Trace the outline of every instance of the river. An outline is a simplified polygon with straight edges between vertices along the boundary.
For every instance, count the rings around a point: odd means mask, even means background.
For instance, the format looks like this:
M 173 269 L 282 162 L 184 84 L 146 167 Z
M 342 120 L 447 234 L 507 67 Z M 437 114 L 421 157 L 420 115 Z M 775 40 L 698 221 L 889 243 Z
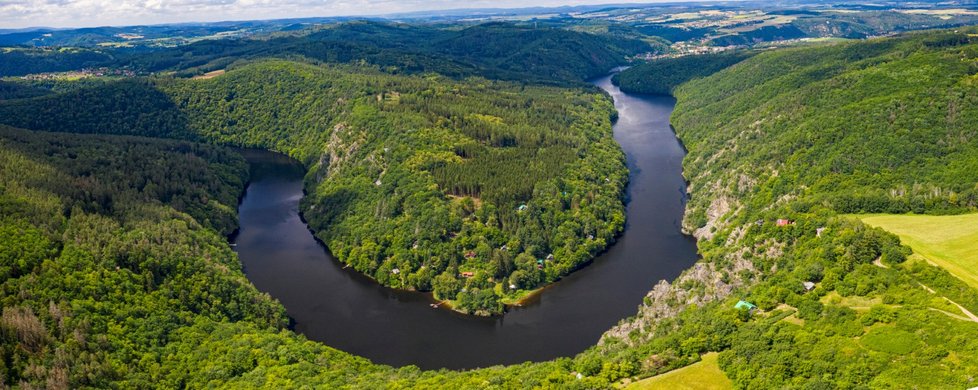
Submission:
M 338 263 L 312 236 L 298 214 L 298 203 L 302 196 L 303 169 L 287 157 L 266 152 L 247 153 L 252 166 L 252 179 L 239 207 L 240 230 L 233 241 L 249 279 L 260 289 L 281 301 L 294 321 L 295 330 L 313 340 L 385 364 L 400 366 L 412 364 L 427 369 L 443 368 L 458 369 L 544 360 L 573 355 L 595 344 L 603 333 L 624 317 L 633 316 L 646 293 L 660 279 L 672 280 L 697 260 L 695 241 L 679 231 L 686 198 L 681 164 L 685 152 L 669 126 L 669 117 L 676 101 L 668 96 L 638 96 L 622 93 L 607 76 L 593 82 L 613 96 L 619 115 L 613 134 L 625 152 L 630 175 L 625 232 L 616 243 L 590 265 L 555 283 L 526 305 L 496 317 L 473 317 L 430 307 L 429 295 L 386 288 Z

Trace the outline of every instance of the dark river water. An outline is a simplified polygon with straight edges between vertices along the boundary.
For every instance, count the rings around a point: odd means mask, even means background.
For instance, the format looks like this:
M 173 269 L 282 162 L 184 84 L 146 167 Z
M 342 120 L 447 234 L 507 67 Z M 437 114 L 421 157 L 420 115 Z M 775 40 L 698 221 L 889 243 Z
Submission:
M 593 82 L 613 95 L 619 115 L 613 134 L 626 153 L 631 179 L 628 189 L 626 230 L 617 242 L 591 264 L 546 289 L 535 301 L 497 317 L 484 318 L 461 315 L 447 310 L 430 308 L 428 295 L 385 288 L 338 263 L 314 238 L 298 215 L 298 203 L 302 195 L 303 169 L 287 157 L 265 152 L 248 153 L 254 175 L 239 208 L 240 230 L 234 241 L 248 278 L 260 289 L 281 301 L 295 322 L 295 330 L 313 340 L 385 364 L 400 366 L 413 364 L 426 369 L 443 368 L 460 369 L 543 360 L 574 355 L 595 344 L 603 333 L 623 318 L 635 314 L 646 292 L 660 279 L 672 280 L 697 260 L 695 240 L 679 232 L 685 202 L 685 185 L 680 166 L 684 152 L 668 124 L 675 99 L 663 96 L 636 96 L 622 93 L 606 76 Z

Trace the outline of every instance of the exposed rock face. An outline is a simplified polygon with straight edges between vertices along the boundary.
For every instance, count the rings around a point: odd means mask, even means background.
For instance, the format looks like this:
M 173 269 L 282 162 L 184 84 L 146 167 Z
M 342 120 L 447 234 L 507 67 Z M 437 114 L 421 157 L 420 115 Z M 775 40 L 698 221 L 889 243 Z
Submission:
M 343 123 L 338 123 L 334 128 L 315 167 L 317 181 L 321 181 L 327 178 L 334 176 L 345 162 L 351 158 L 359 149 L 361 144 L 361 136 Z
M 686 307 L 692 305 L 701 305 L 718 300 L 724 299 L 737 289 L 754 281 L 759 275 L 752 262 L 743 257 L 749 249 L 745 248 L 740 251 L 729 255 L 720 262 L 726 265 L 709 262 L 700 261 L 682 274 L 672 283 L 661 279 L 646 296 L 645 303 L 639 307 L 637 315 L 622 322 L 605 333 L 602 339 L 602 343 L 608 338 L 616 338 L 633 345 L 656 336 L 655 329 L 662 319 L 673 317 Z M 753 275 L 750 280 L 743 280 L 744 275 Z
M 733 200 L 723 194 L 714 198 L 711 202 L 706 211 L 707 220 L 706 224 L 702 227 L 693 231 L 691 234 L 699 240 L 712 239 L 716 231 L 720 228 L 721 222 L 721 218 L 728 214 L 732 208 Z
M 728 143 L 710 157 L 698 157 L 708 159 L 704 166 L 694 163 L 700 170 L 693 173 L 688 191 L 696 198 L 687 205 L 683 222 L 683 231 L 694 236 L 698 240 L 710 240 L 720 234 L 725 237 L 724 245 L 733 248 L 740 248 L 725 255 L 702 259 L 671 283 L 661 279 L 647 295 L 636 316 L 625 320 L 605 333 L 601 343 L 612 338 L 634 345 L 656 337 L 656 330 L 661 320 L 673 317 L 690 305 L 702 305 L 727 298 L 735 291 L 756 282 L 763 272 L 756 269 L 748 254 L 753 253 L 753 261 L 762 258 L 775 258 L 781 256 L 783 245 L 768 242 L 748 247 L 742 241 L 750 225 L 730 226 L 731 222 L 743 209 L 738 199 L 754 190 L 761 177 L 778 174 L 771 168 L 758 168 L 754 175 L 741 172 L 712 170 L 710 165 L 720 155 L 737 151 L 736 143 Z M 705 223 L 698 227 L 691 217 L 699 211 L 705 216 Z

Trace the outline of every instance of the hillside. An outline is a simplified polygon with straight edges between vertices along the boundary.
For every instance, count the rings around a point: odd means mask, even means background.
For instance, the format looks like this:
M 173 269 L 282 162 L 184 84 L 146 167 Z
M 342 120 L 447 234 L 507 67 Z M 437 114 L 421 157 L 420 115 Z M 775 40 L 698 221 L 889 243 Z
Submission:
M 182 74 L 200 73 L 224 67 L 238 60 L 269 57 L 288 58 L 302 57 L 320 62 L 349 64 L 363 62 L 377 66 L 389 73 L 405 74 L 436 73 L 453 77 L 478 76 L 495 79 L 516 80 L 527 83 L 568 84 L 604 74 L 612 68 L 626 63 L 626 57 L 651 50 L 649 44 L 640 40 L 577 32 L 554 28 L 531 28 L 505 23 L 489 23 L 457 28 L 445 29 L 429 26 L 359 21 L 329 25 L 282 37 L 275 36 L 258 39 L 226 40 L 209 40 L 150 53 L 133 55 L 119 63 L 143 71 L 178 71 Z
M 0 76 L 18 76 L 35 73 L 77 70 L 88 67 L 96 67 L 112 65 L 117 59 L 109 50 L 67 47 L 54 49 L 43 49 L 20 47 L 0 48 Z
M 721 367 L 737 386 L 764 388 L 866 386 L 874 389 L 913 385 L 923 388 L 965 387 L 977 363 L 978 345 L 971 341 L 978 328 L 953 302 L 972 312 L 978 308 L 975 290 L 946 271 L 922 262 L 904 262 L 910 252 L 896 236 L 845 217 L 840 213 L 897 212 L 937 214 L 968 212 L 976 209 L 978 146 L 973 129 L 976 118 L 974 76 L 978 45 L 972 42 L 973 30 L 910 34 L 894 38 L 764 52 L 707 77 L 689 81 L 674 90 L 678 101 L 672 122 L 689 150 L 684 165 L 692 193 L 684 226 L 698 238 L 703 260 L 673 283 L 660 282 L 648 296 L 638 315 L 608 332 L 599 350 L 605 357 L 638 349 L 655 357 L 648 364 L 661 364 L 693 354 L 719 350 Z M 733 309 L 739 299 L 758 305 L 755 312 Z
M 458 82 L 435 76 L 419 77 L 392 76 L 368 69 L 322 67 L 287 61 L 265 61 L 242 66 L 211 80 L 163 78 L 112 83 L 33 98 L 0 102 L 0 122 L 36 130 L 169 137 L 276 150 L 298 157 L 309 168 L 302 210 L 309 224 L 337 258 L 383 284 L 394 287 L 434 292 L 437 298 L 454 301 L 457 310 L 485 314 L 502 312 L 501 299 L 514 300 L 577 269 L 613 242 L 625 223 L 621 197 L 627 180 L 622 153 L 611 137 L 611 102 L 596 92 L 546 87 L 532 87 L 475 79 Z
M 688 227 L 697 230 L 705 225 L 709 208 L 706 197 L 697 197 L 697 193 L 711 191 L 711 199 L 721 199 L 724 194 L 752 195 L 747 201 L 731 206 L 730 211 L 742 206 L 758 211 L 792 198 L 802 198 L 806 203 L 825 204 L 839 212 L 941 213 L 958 212 L 978 207 L 978 143 L 972 129 L 978 118 L 973 102 L 976 44 L 968 33 L 937 32 L 890 39 L 768 52 L 734 66 L 713 77 L 693 81 L 675 91 L 680 103 L 672 118 L 677 131 L 691 151 L 683 167 L 692 183 L 693 198 Z
M 266 295 L 258 292 L 240 272 L 240 264 L 220 233 L 228 233 L 237 225 L 234 207 L 248 174 L 245 162 L 238 154 L 212 146 L 132 137 L 80 136 L 29 131 L 0 126 L 0 277 L 2 313 L 0 327 L 0 377 L 5 385 L 36 385 L 49 388 L 102 387 L 115 382 L 123 387 L 151 385 L 148 375 L 133 375 L 129 366 L 136 357 L 152 356 L 175 337 L 176 329 L 194 324 L 196 320 L 250 322 L 262 327 L 283 328 L 287 321 L 283 309 Z
M 671 95 L 676 87 L 693 79 L 708 76 L 750 57 L 755 52 L 745 51 L 729 51 L 714 54 L 696 55 L 671 58 L 664 58 L 636 65 L 616 74 L 613 78 L 613 82 L 626 92 L 634 93 Z

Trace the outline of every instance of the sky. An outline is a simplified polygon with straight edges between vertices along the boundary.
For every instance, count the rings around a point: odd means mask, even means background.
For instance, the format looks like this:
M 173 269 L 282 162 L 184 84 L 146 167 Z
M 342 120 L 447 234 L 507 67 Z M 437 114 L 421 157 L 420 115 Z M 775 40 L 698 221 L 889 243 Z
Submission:
M 363 16 L 415 11 L 469 8 L 515 8 L 539 6 L 584 5 L 594 4 L 639 2 L 643 3 L 658 2 L 663 0 L 463 0 L 287 0 L 280 1 L 269 0 L 0 0 L 0 29 L 32 27 L 67 27 L 116 26 L 188 22 L 290 18 L 329 16 Z

